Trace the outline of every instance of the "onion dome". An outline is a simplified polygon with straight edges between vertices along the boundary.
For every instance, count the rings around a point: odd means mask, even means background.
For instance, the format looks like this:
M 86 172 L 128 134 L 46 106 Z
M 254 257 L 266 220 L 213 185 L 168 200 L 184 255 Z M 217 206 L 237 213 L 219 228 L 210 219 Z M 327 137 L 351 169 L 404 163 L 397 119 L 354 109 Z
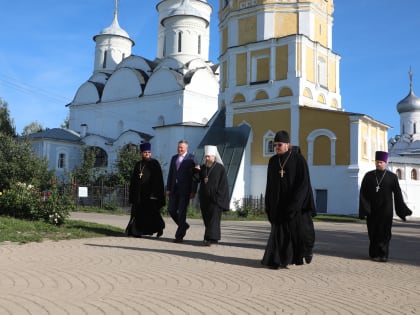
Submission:
M 209 21 L 200 13 L 200 11 L 193 7 L 193 6 L 190 2 L 190 0 L 183 0 L 180 6 L 170 12 L 166 18 L 166 19 L 171 17 L 178 16 L 192 16 L 197 17 L 206 21 L 208 25 Z M 162 26 L 164 23 L 165 18 L 163 21 L 162 19 Z
M 112 22 L 111 25 L 106 28 L 103 29 L 99 34 L 94 37 L 94 40 L 97 36 L 104 35 L 114 35 L 121 36 L 126 38 L 130 38 L 128 34 L 125 30 L 121 28 L 118 22 L 118 10 L 117 3 L 119 2 L 116 2 L 114 13 L 114 17 Z
M 403 113 L 409 112 L 420 111 L 420 98 L 415 95 L 413 91 L 412 84 L 412 73 L 411 68 L 409 72 L 410 80 L 410 91 L 408 95 L 402 100 L 397 104 L 397 110 L 400 114 Z

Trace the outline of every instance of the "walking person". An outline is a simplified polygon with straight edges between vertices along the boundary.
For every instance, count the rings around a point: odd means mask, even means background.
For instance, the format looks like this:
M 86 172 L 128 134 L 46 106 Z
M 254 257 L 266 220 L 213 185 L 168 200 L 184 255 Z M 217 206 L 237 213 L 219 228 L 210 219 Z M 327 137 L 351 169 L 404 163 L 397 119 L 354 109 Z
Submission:
M 312 251 L 315 240 L 315 233 L 312 218 L 316 213 L 307 162 L 297 149 L 292 149 L 288 132 L 282 130 L 276 133 L 274 140 L 275 155 L 271 157 L 268 164 L 265 200 L 265 210 L 271 225 L 270 234 L 262 261 L 262 264 L 274 269 L 285 268 L 290 264 L 303 265 L 303 258 L 307 264 L 312 261 Z
M 369 239 L 369 256 L 373 261 L 387 262 L 389 254 L 389 245 L 392 235 L 391 231 L 393 218 L 394 208 L 397 216 L 406 222 L 406 216 L 410 216 L 412 212 L 404 202 L 401 190 L 397 176 L 386 168 L 389 154 L 383 151 L 376 151 L 375 156 L 375 169 L 366 173 L 362 181 L 359 198 L 359 218 L 363 219 L 366 218 L 367 227 Z
M 188 143 L 185 139 L 178 142 L 177 151 L 178 153 L 171 158 L 167 182 L 166 194 L 169 199 L 168 208 L 169 213 L 174 221 L 177 225 L 174 242 L 178 243 L 182 242 L 190 226 L 186 221 L 187 209 L 190 199 L 193 199 L 197 190 L 197 183 L 193 179 L 193 169 L 198 165 L 193 154 L 188 152 Z
M 206 145 L 205 148 L 205 162 L 200 168 L 196 168 L 196 180 L 200 183 L 199 192 L 199 202 L 205 229 L 203 244 L 207 246 L 218 243 L 221 238 L 221 222 L 222 212 L 229 209 L 229 193 L 227 175 L 223 163 L 216 146 Z
M 152 235 L 157 232 L 157 237 L 161 236 L 165 227 L 165 223 L 161 215 L 161 208 L 166 204 L 163 175 L 160 164 L 157 160 L 152 158 L 151 147 L 151 143 L 142 143 L 140 147 L 141 160 L 136 163 L 131 177 L 129 189 L 129 201 L 132 205 L 130 221 L 126 229 L 126 235 L 131 236 L 140 237 L 144 235 Z

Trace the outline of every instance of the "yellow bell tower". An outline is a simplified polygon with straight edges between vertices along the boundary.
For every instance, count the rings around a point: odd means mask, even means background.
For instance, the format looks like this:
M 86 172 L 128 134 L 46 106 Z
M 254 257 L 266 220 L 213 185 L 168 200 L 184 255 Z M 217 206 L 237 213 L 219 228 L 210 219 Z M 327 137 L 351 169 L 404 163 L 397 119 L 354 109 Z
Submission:
M 341 97 L 339 87 L 339 65 L 340 57 L 332 51 L 332 26 L 333 0 L 221 0 L 219 15 L 220 22 L 219 29 L 221 36 L 221 53 L 220 57 L 221 71 L 221 105 L 226 106 L 228 115 L 233 116 L 238 110 L 242 112 L 246 107 L 255 110 L 265 110 L 269 107 L 302 106 L 341 110 Z M 235 123 L 227 121 L 227 126 Z
M 268 159 L 274 155 L 273 143 L 275 133 L 280 130 L 289 131 L 292 146 L 298 146 L 308 162 L 318 211 L 326 213 L 356 213 L 359 183 L 372 161 L 372 151 L 386 149 L 388 126 L 363 114 L 345 112 L 342 106 L 339 80 L 340 74 L 340 56 L 333 51 L 332 37 L 334 0 L 220 0 L 219 21 L 220 47 L 220 81 L 219 106 L 225 109 L 225 126 L 250 130 L 243 152 L 241 170 L 237 177 L 243 182 L 235 186 L 241 187 L 244 195 L 258 196 L 264 194 Z M 349 192 L 343 197 L 342 191 Z

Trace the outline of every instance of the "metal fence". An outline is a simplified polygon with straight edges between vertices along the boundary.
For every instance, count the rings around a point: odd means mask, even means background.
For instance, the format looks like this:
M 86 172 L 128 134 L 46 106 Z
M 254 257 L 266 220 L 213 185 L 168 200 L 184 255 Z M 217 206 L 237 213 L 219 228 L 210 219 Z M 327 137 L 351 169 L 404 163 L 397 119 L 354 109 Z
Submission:
M 128 186 L 114 186 L 110 187 L 106 186 L 83 186 L 87 188 L 87 196 L 79 193 L 82 187 L 78 187 L 76 199 L 76 204 L 79 206 L 87 206 L 103 208 L 126 208 L 130 206 L 128 198 Z
M 130 204 L 128 199 L 129 191 L 128 185 L 124 186 L 114 186 L 110 187 L 106 186 L 85 186 L 87 189 L 87 197 L 80 197 L 78 193 L 80 186 L 76 191 L 76 204 L 79 206 L 83 206 L 105 208 L 113 209 L 120 208 L 129 208 Z M 252 213 L 257 215 L 264 213 L 264 197 L 262 194 L 259 196 L 247 196 L 233 203 L 236 205 L 231 210 L 242 212 L 246 215 Z M 192 204 L 198 208 L 199 206 L 197 201 Z

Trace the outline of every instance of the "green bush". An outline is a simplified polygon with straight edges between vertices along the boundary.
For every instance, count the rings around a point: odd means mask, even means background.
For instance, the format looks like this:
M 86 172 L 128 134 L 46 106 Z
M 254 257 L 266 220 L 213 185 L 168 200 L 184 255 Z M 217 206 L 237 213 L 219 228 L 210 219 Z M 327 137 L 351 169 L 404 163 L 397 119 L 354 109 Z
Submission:
M 0 214 L 7 216 L 24 219 L 35 220 L 39 219 L 37 214 L 42 205 L 39 190 L 32 185 L 28 185 L 25 183 L 18 182 L 16 183 L 11 183 L 10 188 L 0 193 Z
M 9 189 L 0 192 L 0 215 L 29 220 L 42 220 L 50 224 L 59 225 L 63 224 L 75 206 L 70 192 L 59 193 L 56 182 L 52 182 L 50 189 L 41 193 L 39 189 L 32 185 L 24 183 L 18 182 L 11 184 Z

